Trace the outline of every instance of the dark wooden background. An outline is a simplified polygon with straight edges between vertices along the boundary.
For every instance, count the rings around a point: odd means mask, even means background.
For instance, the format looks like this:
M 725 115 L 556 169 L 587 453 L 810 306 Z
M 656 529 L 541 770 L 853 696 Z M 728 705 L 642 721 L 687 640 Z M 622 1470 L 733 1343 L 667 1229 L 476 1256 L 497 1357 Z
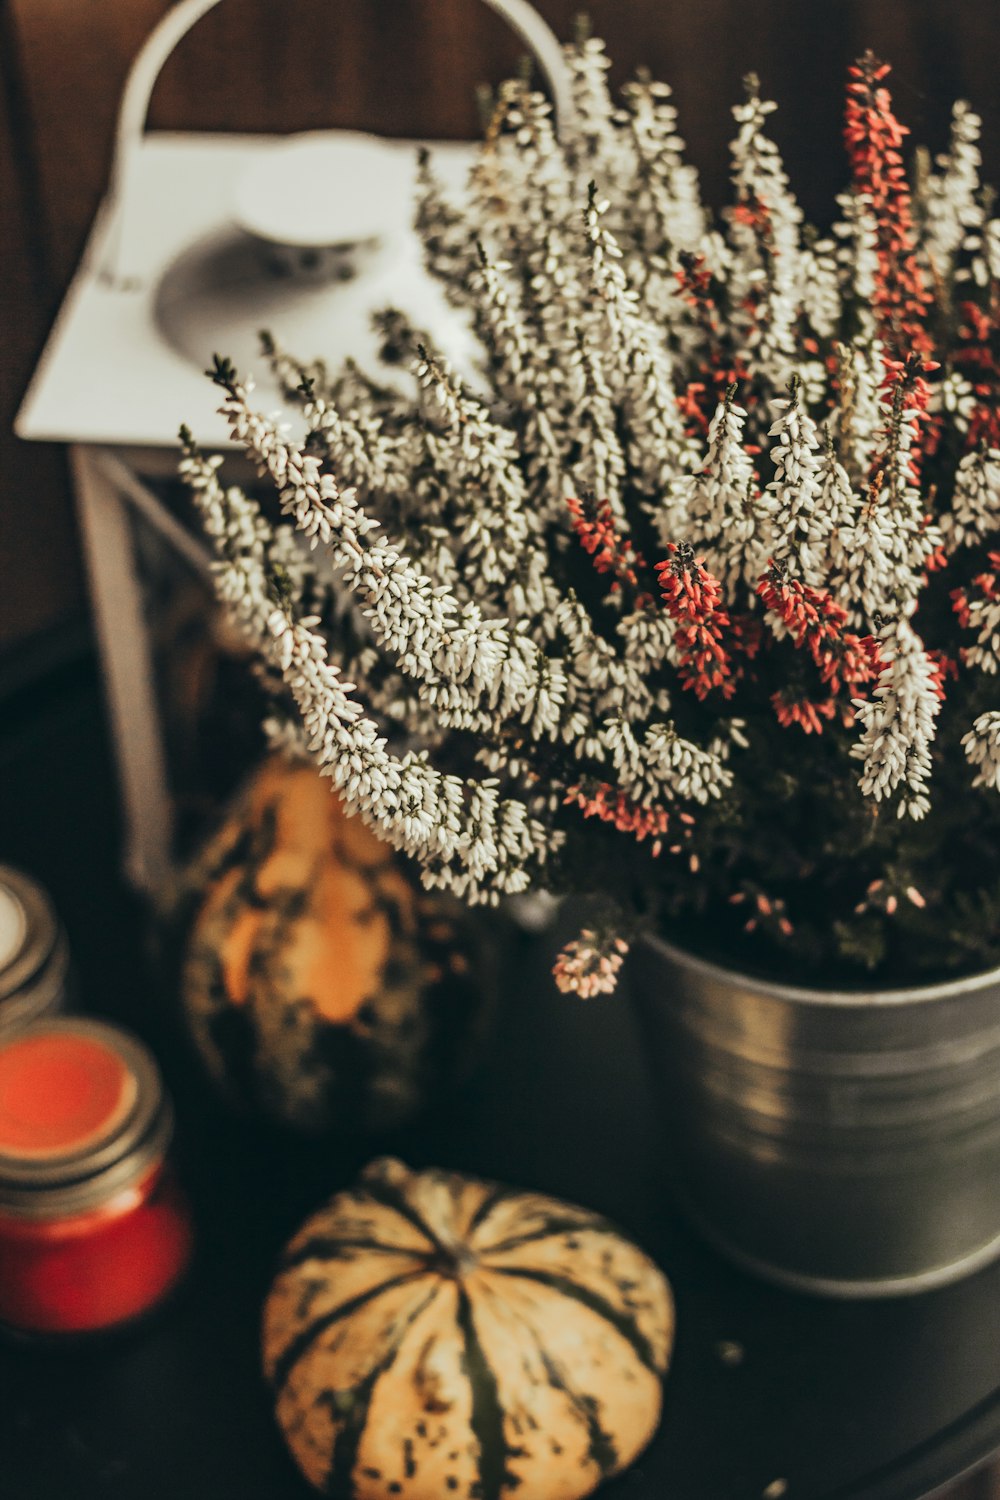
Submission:
M 9 431 L 14 411 L 74 266 L 104 185 L 115 110 L 130 61 L 169 0 L 0 0 L 0 597 L 0 660 L 47 628 L 81 617 L 83 597 L 62 456 L 16 443 Z M 729 105 L 740 96 L 740 75 L 753 67 L 782 105 L 774 127 L 806 211 L 821 220 L 844 174 L 839 137 L 840 99 L 846 63 L 869 44 L 893 61 L 898 111 L 935 150 L 944 144 L 950 100 L 965 94 L 986 119 L 986 159 L 1000 179 L 1000 107 L 994 77 L 1000 46 L 999 0 L 589 0 L 595 28 L 609 43 L 619 77 L 644 61 L 673 84 L 692 157 L 702 169 L 710 201 L 725 195 Z M 475 133 L 474 85 L 504 76 L 521 48 L 479 0 L 225 0 L 184 41 L 165 71 L 153 102 L 154 126 L 286 130 L 341 124 L 400 134 L 459 136 Z M 560 34 L 567 35 L 581 0 L 538 0 L 538 7 Z

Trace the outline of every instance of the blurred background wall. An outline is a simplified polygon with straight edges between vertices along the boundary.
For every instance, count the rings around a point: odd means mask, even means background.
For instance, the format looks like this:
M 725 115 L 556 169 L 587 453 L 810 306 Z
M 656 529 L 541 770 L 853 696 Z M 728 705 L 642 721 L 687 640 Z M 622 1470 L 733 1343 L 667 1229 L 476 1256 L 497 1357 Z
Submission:
M 131 58 L 171 0 L 0 0 L 0 643 L 0 676 L 46 654 L 39 642 L 85 638 L 85 609 L 65 468 L 59 451 L 18 443 L 9 431 L 13 415 L 76 262 L 104 186 L 116 107 Z M 607 40 L 618 80 L 644 61 L 673 86 L 691 157 L 702 170 L 707 201 L 720 203 L 726 195 L 729 106 L 741 97 L 740 77 L 752 68 L 781 106 L 773 127 L 806 214 L 821 223 L 846 175 L 840 142 L 840 104 L 846 64 L 868 45 L 892 62 L 896 111 L 935 152 L 945 145 L 951 100 L 966 96 L 983 116 L 986 177 L 1000 182 L 1000 98 L 995 79 L 1000 50 L 1000 0 L 589 0 L 594 29 Z M 225 0 L 183 42 L 157 85 L 151 123 L 158 127 L 286 131 L 336 125 L 401 135 L 456 137 L 475 135 L 474 87 L 481 80 L 496 82 L 515 64 L 521 48 L 480 0 Z M 581 0 L 535 0 L 557 32 L 568 37 Z

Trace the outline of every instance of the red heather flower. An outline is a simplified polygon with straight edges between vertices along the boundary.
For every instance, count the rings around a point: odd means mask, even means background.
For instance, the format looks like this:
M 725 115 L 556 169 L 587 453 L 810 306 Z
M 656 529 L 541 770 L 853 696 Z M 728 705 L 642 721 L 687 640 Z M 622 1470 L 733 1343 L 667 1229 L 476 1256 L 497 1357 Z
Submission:
M 986 447 L 1000 447 L 1000 322 L 994 292 L 993 305 L 988 312 L 970 300 L 958 305 L 962 320 L 957 330 L 958 344 L 953 356 L 954 365 L 972 384 L 976 404 L 971 414 L 966 446 L 970 452 L 985 441 Z
M 967 592 L 964 588 L 957 588 L 951 592 L 952 605 L 961 629 L 968 629 L 971 623 L 970 602 Z
M 744 361 L 726 354 L 722 341 L 722 329 L 718 308 L 712 288 L 712 275 L 701 256 L 686 251 L 679 256 L 680 268 L 674 273 L 684 296 L 683 300 L 693 309 L 695 320 L 705 340 L 704 364 L 707 381 L 691 381 L 680 395 L 680 411 L 687 421 L 689 435 L 707 432 L 711 418 L 722 394 L 735 382 L 742 383 L 748 379 L 749 372 Z M 756 402 L 755 394 L 747 394 L 748 406 Z
M 931 574 L 943 571 L 948 565 L 949 559 L 945 548 L 943 544 L 934 549 L 926 559 L 925 568 L 925 581 Z
M 992 551 L 987 555 L 991 571 L 985 571 L 975 576 L 971 581 L 970 590 L 978 591 L 979 598 L 983 600 L 995 600 L 1000 598 L 1000 551 Z M 956 588 L 950 595 L 955 613 L 961 628 L 966 630 L 971 624 L 970 604 L 977 601 L 963 588 Z
M 873 307 L 882 339 L 890 353 L 901 356 L 908 348 L 926 354 L 934 347 L 925 323 L 933 295 L 925 285 L 915 254 L 911 199 L 900 148 L 907 131 L 893 115 L 891 95 L 881 82 L 891 70 L 870 52 L 849 69 L 845 122 L 845 139 L 852 166 L 855 188 L 868 202 L 875 218 L 877 263 Z
M 879 472 L 890 475 L 896 462 L 899 426 L 904 416 L 911 414 L 916 419 L 918 438 L 911 447 L 909 480 L 919 487 L 921 458 L 936 449 L 939 436 L 938 425 L 928 412 L 931 393 L 925 376 L 941 368 L 937 362 L 924 359 L 920 354 L 910 353 L 903 361 L 886 357 L 881 388 L 883 392 L 883 410 L 887 405 L 890 411 L 889 424 L 880 431 L 887 443 L 873 461 L 871 477 L 875 478 Z M 919 436 L 921 424 L 925 430 Z
M 957 661 L 940 648 L 927 649 L 927 655 L 932 665 L 933 671 L 933 685 L 938 698 L 943 702 L 946 698 L 946 682 L 950 678 L 958 682 L 960 675 L 959 666 Z
M 669 813 L 660 805 L 645 807 L 628 798 L 622 791 L 605 782 L 585 786 L 576 786 L 568 789 L 564 799 L 564 805 L 575 805 L 583 811 L 585 818 L 594 817 L 613 826 L 617 831 L 632 834 L 640 843 L 648 836 L 654 839 L 652 852 L 655 857 L 661 852 L 661 839 L 669 829 Z
M 706 413 L 708 388 L 703 381 L 693 381 L 688 383 L 678 399 L 678 408 L 686 424 L 686 429 L 689 435 L 708 432 L 709 418 Z
M 919 420 L 926 421 L 931 392 L 924 376 L 941 368 L 936 361 L 923 358 L 919 353 L 911 352 L 903 361 L 885 357 L 882 390 L 893 390 L 898 384 L 901 388 L 905 409 L 919 414 Z
M 987 555 L 991 571 L 985 571 L 974 578 L 973 584 L 979 587 L 984 597 L 991 599 L 997 598 L 1000 591 L 1000 581 L 997 576 L 1000 572 L 1000 551 L 992 551 Z
M 711 273 L 702 257 L 689 252 L 680 256 L 680 267 L 674 274 L 688 304 L 697 310 L 701 321 L 711 323 L 712 331 L 717 332 L 718 326 L 715 314 L 715 303 L 711 293 Z
M 968 451 L 973 451 L 981 442 L 990 448 L 1000 447 L 1000 399 L 977 405 L 971 417 L 967 446 Z
M 743 889 L 732 894 L 728 899 L 731 905 L 750 904 L 751 915 L 744 924 L 744 931 L 752 932 L 759 926 L 774 928 L 784 936 L 790 936 L 794 931 L 793 925 L 787 915 L 786 903 L 783 899 L 769 896 L 749 883 L 744 883 Z
M 788 578 L 782 569 L 772 562 L 758 584 L 757 591 L 767 609 L 785 624 L 796 648 L 808 652 L 819 672 L 820 680 L 829 690 L 829 698 L 819 701 L 795 700 L 786 691 L 773 694 L 772 701 L 782 726 L 797 722 L 808 732 L 821 733 L 823 719 L 832 719 L 838 706 L 836 700 L 843 694 L 850 700 L 877 678 L 880 666 L 877 642 L 873 636 L 860 637 L 843 629 L 848 613 L 827 592 Z M 853 717 L 848 704 L 843 707 L 844 722 L 849 724 Z
M 692 308 L 695 321 L 705 339 L 707 372 L 712 372 L 720 360 L 720 326 L 717 306 L 711 290 L 711 274 L 702 257 L 686 252 L 680 256 L 680 266 L 675 275 L 686 304 Z M 687 422 L 687 430 L 691 435 L 708 430 L 715 394 L 715 379 L 710 385 L 703 381 L 690 381 L 680 399 L 680 409 Z
M 771 701 L 781 727 L 797 725 L 807 734 L 813 733 L 822 734 L 824 720 L 830 720 L 836 712 L 836 703 L 833 698 L 817 701 L 794 698 L 790 690 L 782 689 L 772 694 Z
M 569 497 L 566 502 L 571 515 L 571 523 L 584 548 L 592 558 L 597 574 L 614 573 L 614 580 L 609 588 L 612 593 L 619 592 L 624 582 L 634 588 L 639 588 L 639 570 L 647 570 L 645 559 L 628 538 L 619 537 L 609 501 L 596 502 L 590 496 L 581 498 Z M 651 595 L 643 594 L 636 601 L 637 607 L 652 604 Z
M 757 235 L 763 238 L 771 234 L 771 214 L 767 206 L 758 198 L 751 198 L 735 206 L 731 211 L 733 221 L 747 226 Z
M 751 662 L 757 655 L 763 646 L 764 634 L 762 623 L 758 616 L 742 613 L 731 616 L 731 632 L 734 643 L 738 646 L 741 655 Z
M 766 203 L 753 196 L 738 204 L 731 210 L 732 221 L 748 228 L 758 242 L 765 260 L 769 260 L 774 254 L 774 235 L 771 211 Z M 741 310 L 747 313 L 755 324 L 759 323 L 763 307 L 766 283 L 762 280 L 739 304 Z
M 668 543 L 667 550 L 670 556 L 655 567 L 664 602 L 669 613 L 678 622 L 674 640 L 680 657 L 679 670 L 683 686 L 693 691 L 701 702 L 714 689 L 718 689 L 724 698 L 731 698 L 736 688 L 730 656 L 722 644 L 724 634 L 730 625 L 729 613 L 720 608 L 721 586 L 696 557 L 689 543 Z

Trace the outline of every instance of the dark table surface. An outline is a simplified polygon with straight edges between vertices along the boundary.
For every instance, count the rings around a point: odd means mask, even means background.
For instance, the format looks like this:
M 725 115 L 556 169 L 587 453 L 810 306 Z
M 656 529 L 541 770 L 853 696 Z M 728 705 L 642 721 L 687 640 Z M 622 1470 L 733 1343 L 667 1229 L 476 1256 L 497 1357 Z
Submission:
M 759 1500 L 766 1494 L 793 1500 L 917 1500 L 1000 1449 L 1000 1264 L 946 1290 L 904 1300 L 839 1304 L 788 1294 L 756 1282 L 719 1259 L 678 1220 L 662 1182 L 650 1090 L 625 995 L 585 1003 L 556 994 L 547 973 L 558 934 L 510 945 L 503 1021 L 476 1085 L 441 1105 L 417 1130 L 378 1143 L 305 1145 L 229 1117 L 202 1084 L 168 1000 L 150 977 L 141 912 L 118 881 L 115 794 L 93 670 L 80 666 L 4 707 L 0 721 L 0 858 L 31 871 L 48 884 L 71 935 L 86 1008 L 128 1023 L 153 1043 L 178 1106 L 180 1163 L 196 1208 L 199 1257 L 181 1292 L 145 1324 L 113 1338 L 68 1348 L 0 1344 L 0 1497 L 12 1500 L 304 1500 L 309 1493 L 282 1447 L 258 1372 L 258 1315 L 276 1253 L 302 1217 L 376 1152 L 391 1151 L 415 1165 L 435 1163 L 537 1188 L 592 1206 L 616 1219 L 669 1272 L 677 1299 L 678 1337 L 659 1434 L 641 1461 L 602 1492 L 614 1500 Z M 738 1364 L 723 1356 L 732 1343 L 743 1351 Z

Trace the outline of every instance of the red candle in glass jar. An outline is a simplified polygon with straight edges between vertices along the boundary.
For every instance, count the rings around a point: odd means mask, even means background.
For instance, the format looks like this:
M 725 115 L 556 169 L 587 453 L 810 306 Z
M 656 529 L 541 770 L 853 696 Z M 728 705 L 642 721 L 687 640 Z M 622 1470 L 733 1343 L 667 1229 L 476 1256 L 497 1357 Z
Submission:
M 190 1216 L 167 1157 L 172 1131 L 172 1111 L 151 1053 L 133 1036 L 102 1022 L 75 1019 L 36 1023 L 0 1044 L 0 1322 L 22 1331 L 52 1334 L 90 1332 L 124 1323 L 147 1311 L 175 1285 L 187 1265 L 192 1245 Z

